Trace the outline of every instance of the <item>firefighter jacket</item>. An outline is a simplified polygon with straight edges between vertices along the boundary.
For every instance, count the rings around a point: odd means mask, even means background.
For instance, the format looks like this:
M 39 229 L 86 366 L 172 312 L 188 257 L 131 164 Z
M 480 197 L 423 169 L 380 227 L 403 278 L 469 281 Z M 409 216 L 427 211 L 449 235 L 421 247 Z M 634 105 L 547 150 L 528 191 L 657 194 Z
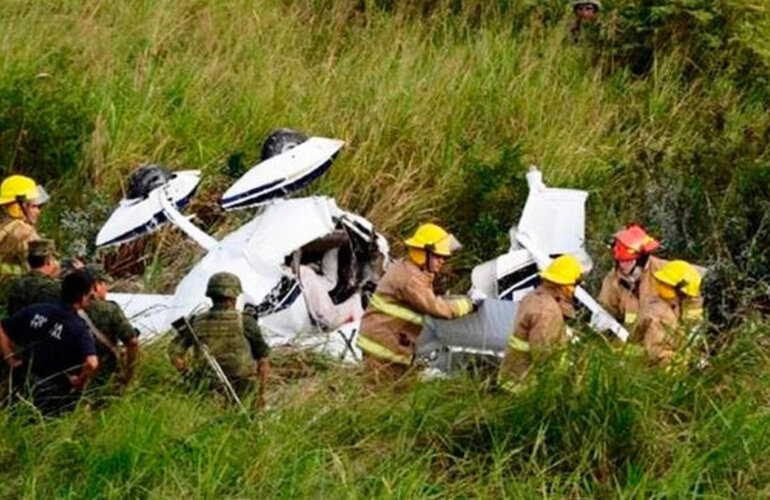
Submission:
M 648 359 L 654 363 L 668 363 L 677 351 L 685 343 L 684 332 L 680 330 L 681 308 L 677 301 L 667 301 L 657 295 L 648 299 L 644 306 L 637 328 L 635 336 L 642 340 Z
M 34 227 L 24 220 L 10 218 L 0 223 L 0 275 L 4 277 L 11 276 L 18 276 L 29 270 L 27 259 L 28 244 L 30 241 L 40 239 Z
M 519 305 L 514 323 L 514 328 L 510 335 L 498 377 L 498 384 L 504 389 L 514 391 L 518 382 L 525 377 L 533 363 L 546 356 L 552 351 L 566 344 L 568 340 L 565 319 L 575 316 L 571 299 L 564 296 L 558 288 L 547 284 L 542 284 L 526 296 Z
M 469 298 L 465 297 L 448 298 L 436 296 L 433 289 L 434 274 L 423 270 L 407 258 L 393 264 L 384 275 L 371 299 L 362 319 L 357 345 L 367 354 L 389 362 L 410 365 L 413 360 L 417 338 L 421 330 L 425 315 L 446 319 L 456 318 L 471 313 L 473 306 Z
M 622 275 L 616 267 L 605 276 L 598 299 L 601 305 L 618 321 L 628 330 L 634 332 L 641 304 L 651 296 L 656 296 L 653 273 L 662 268 L 668 261 L 656 257 L 650 256 L 639 277 L 633 281 Z M 633 336 L 632 340 L 641 341 Z

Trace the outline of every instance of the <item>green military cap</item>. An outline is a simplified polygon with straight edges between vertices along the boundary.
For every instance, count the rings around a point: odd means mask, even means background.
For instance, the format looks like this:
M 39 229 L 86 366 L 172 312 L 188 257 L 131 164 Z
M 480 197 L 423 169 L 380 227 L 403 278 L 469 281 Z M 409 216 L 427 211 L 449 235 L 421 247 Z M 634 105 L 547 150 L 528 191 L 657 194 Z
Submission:
M 56 250 L 54 241 L 49 239 L 41 239 L 39 240 L 33 240 L 28 243 L 28 255 L 36 256 L 41 257 L 51 257 L 56 256 Z
M 206 296 L 211 297 L 236 298 L 242 293 L 240 280 L 236 275 L 226 272 L 219 272 L 212 275 L 209 280 L 207 285 Z
M 112 277 L 108 274 L 100 264 L 90 263 L 85 266 L 85 272 L 94 283 L 99 282 L 111 283 L 113 281 Z

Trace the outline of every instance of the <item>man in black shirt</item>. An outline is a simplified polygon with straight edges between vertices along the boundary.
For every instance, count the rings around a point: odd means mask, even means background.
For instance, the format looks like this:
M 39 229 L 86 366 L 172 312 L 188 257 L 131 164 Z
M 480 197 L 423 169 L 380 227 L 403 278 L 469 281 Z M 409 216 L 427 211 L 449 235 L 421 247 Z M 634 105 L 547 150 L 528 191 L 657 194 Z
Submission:
M 78 315 L 78 311 L 86 307 L 89 303 L 92 282 L 83 271 L 76 271 L 63 278 L 61 302 L 38 304 L 25 308 L 0 322 L 0 350 L 14 374 L 14 378 L 19 378 L 21 383 L 14 381 L 18 390 L 26 390 L 36 407 L 45 415 L 55 415 L 72 409 L 80 398 L 81 390 L 98 366 L 97 352 L 94 340 L 86 324 Z

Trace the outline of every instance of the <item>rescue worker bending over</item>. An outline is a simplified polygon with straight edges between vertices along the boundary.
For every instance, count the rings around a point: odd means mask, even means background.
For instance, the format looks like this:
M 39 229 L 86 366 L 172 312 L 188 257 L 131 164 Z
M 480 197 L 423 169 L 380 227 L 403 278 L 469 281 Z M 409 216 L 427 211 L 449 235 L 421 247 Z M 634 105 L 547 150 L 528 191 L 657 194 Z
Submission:
M 562 255 L 552 261 L 546 269 L 540 272 L 542 283 L 534 290 L 525 296 L 519 305 L 514 323 L 514 329 L 510 336 L 498 376 L 498 385 L 506 391 L 515 392 L 520 388 L 519 382 L 524 379 L 533 364 L 539 362 L 557 348 L 566 344 L 568 340 L 565 318 L 574 318 L 573 298 L 576 286 L 580 283 L 582 276 L 581 266 L 576 258 L 570 255 Z
M 79 399 L 84 386 L 98 368 L 98 357 L 94 340 L 85 322 L 79 316 L 77 312 L 88 306 L 92 286 L 89 277 L 80 270 L 66 276 L 62 283 L 61 302 L 38 304 L 26 308 L 0 321 L 0 350 L 13 373 L 15 388 L 31 398 L 34 405 L 45 415 L 55 415 L 73 408 Z
M 100 364 L 100 369 L 96 381 L 107 382 L 112 375 L 116 374 L 118 384 L 127 385 L 133 377 L 136 361 L 138 356 L 139 346 L 136 329 L 132 326 L 118 304 L 106 299 L 112 279 L 99 264 L 87 264 L 84 270 L 93 281 L 92 298 L 85 312 L 94 332 Z M 118 348 L 121 343 L 124 349 Z
M 416 231 L 413 236 L 405 241 L 408 251 L 408 257 L 392 264 L 382 278 L 370 301 L 362 319 L 357 345 L 363 352 L 366 369 L 374 383 L 385 381 L 394 381 L 407 373 L 413 362 L 416 342 L 422 327 L 424 315 L 448 319 L 464 316 L 473 310 L 473 305 L 469 297 L 439 297 L 434 293 L 433 282 L 446 260 L 459 245 L 454 236 L 435 224 L 423 224 Z
M 255 318 L 235 310 L 236 299 L 242 293 L 240 281 L 237 276 L 226 272 L 212 274 L 208 282 L 206 294 L 213 302 L 213 307 L 207 312 L 193 317 L 191 321 L 193 332 L 186 333 L 180 332 L 169 346 L 169 356 L 174 367 L 183 374 L 190 370 L 185 356 L 188 350 L 195 346 L 196 353 L 195 374 L 203 372 L 210 381 L 214 376 L 213 369 L 207 365 L 200 351 L 199 341 L 207 346 L 210 353 L 219 364 L 240 398 L 254 391 L 256 383 L 255 378 L 259 379 L 259 405 L 264 406 L 269 367 L 269 348 L 262 336 Z
M 0 185 L 0 204 L 5 208 L 6 218 L 0 225 L 0 277 L 6 279 L 10 276 L 17 276 L 28 270 L 27 257 L 29 241 L 40 239 L 36 231 L 35 226 L 39 217 L 42 205 L 48 201 L 49 197 L 45 190 L 32 179 L 21 175 L 13 175 L 6 178 Z
M 655 295 L 653 273 L 665 265 L 666 261 L 653 256 L 652 252 L 659 248 L 660 243 L 649 235 L 639 225 L 632 225 L 615 234 L 612 250 L 615 267 L 604 278 L 598 300 L 607 311 L 630 332 L 634 331 L 639 311 L 640 303 Z
M 671 364 L 675 357 L 680 361 L 685 360 L 684 351 L 687 341 L 685 328 L 681 328 L 682 320 L 686 318 L 684 307 L 687 303 L 700 298 L 701 276 L 695 268 L 685 261 L 677 260 L 666 263 L 664 267 L 653 274 L 656 293 L 643 303 L 636 336 L 642 340 L 648 359 L 653 363 L 667 365 Z
M 59 301 L 61 293 L 61 284 L 59 278 L 61 268 L 57 257 L 53 240 L 33 240 L 28 243 L 28 255 L 27 260 L 31 270 L 26 274 L 15 279 L 10 285 L 7 297 L 8 302 L 7 309 L 8 315 L 12 315 L 24 308 L 34 304 Z

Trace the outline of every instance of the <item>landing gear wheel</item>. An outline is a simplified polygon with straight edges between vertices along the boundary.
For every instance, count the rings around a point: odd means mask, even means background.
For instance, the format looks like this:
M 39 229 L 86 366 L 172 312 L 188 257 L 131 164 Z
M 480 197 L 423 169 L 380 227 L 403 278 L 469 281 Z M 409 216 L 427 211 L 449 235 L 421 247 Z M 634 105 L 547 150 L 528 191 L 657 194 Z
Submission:
M 279 129 L 270 133 L 270 134 L 264 142 L 261 151 L 261 161 L 264 161 L 274 156 L 281 154 L 306 141 L 309 137 L 298 131 L 290 129 Z
M 161 165 L 155 164 L 152 164 L 143 166 L 131 173 L 128 179 L 128 188 L 126 196 L 128 199 L 141 198 L 146 198 L 150 192 L 168 182 L 173 176 L 169 170 Z

